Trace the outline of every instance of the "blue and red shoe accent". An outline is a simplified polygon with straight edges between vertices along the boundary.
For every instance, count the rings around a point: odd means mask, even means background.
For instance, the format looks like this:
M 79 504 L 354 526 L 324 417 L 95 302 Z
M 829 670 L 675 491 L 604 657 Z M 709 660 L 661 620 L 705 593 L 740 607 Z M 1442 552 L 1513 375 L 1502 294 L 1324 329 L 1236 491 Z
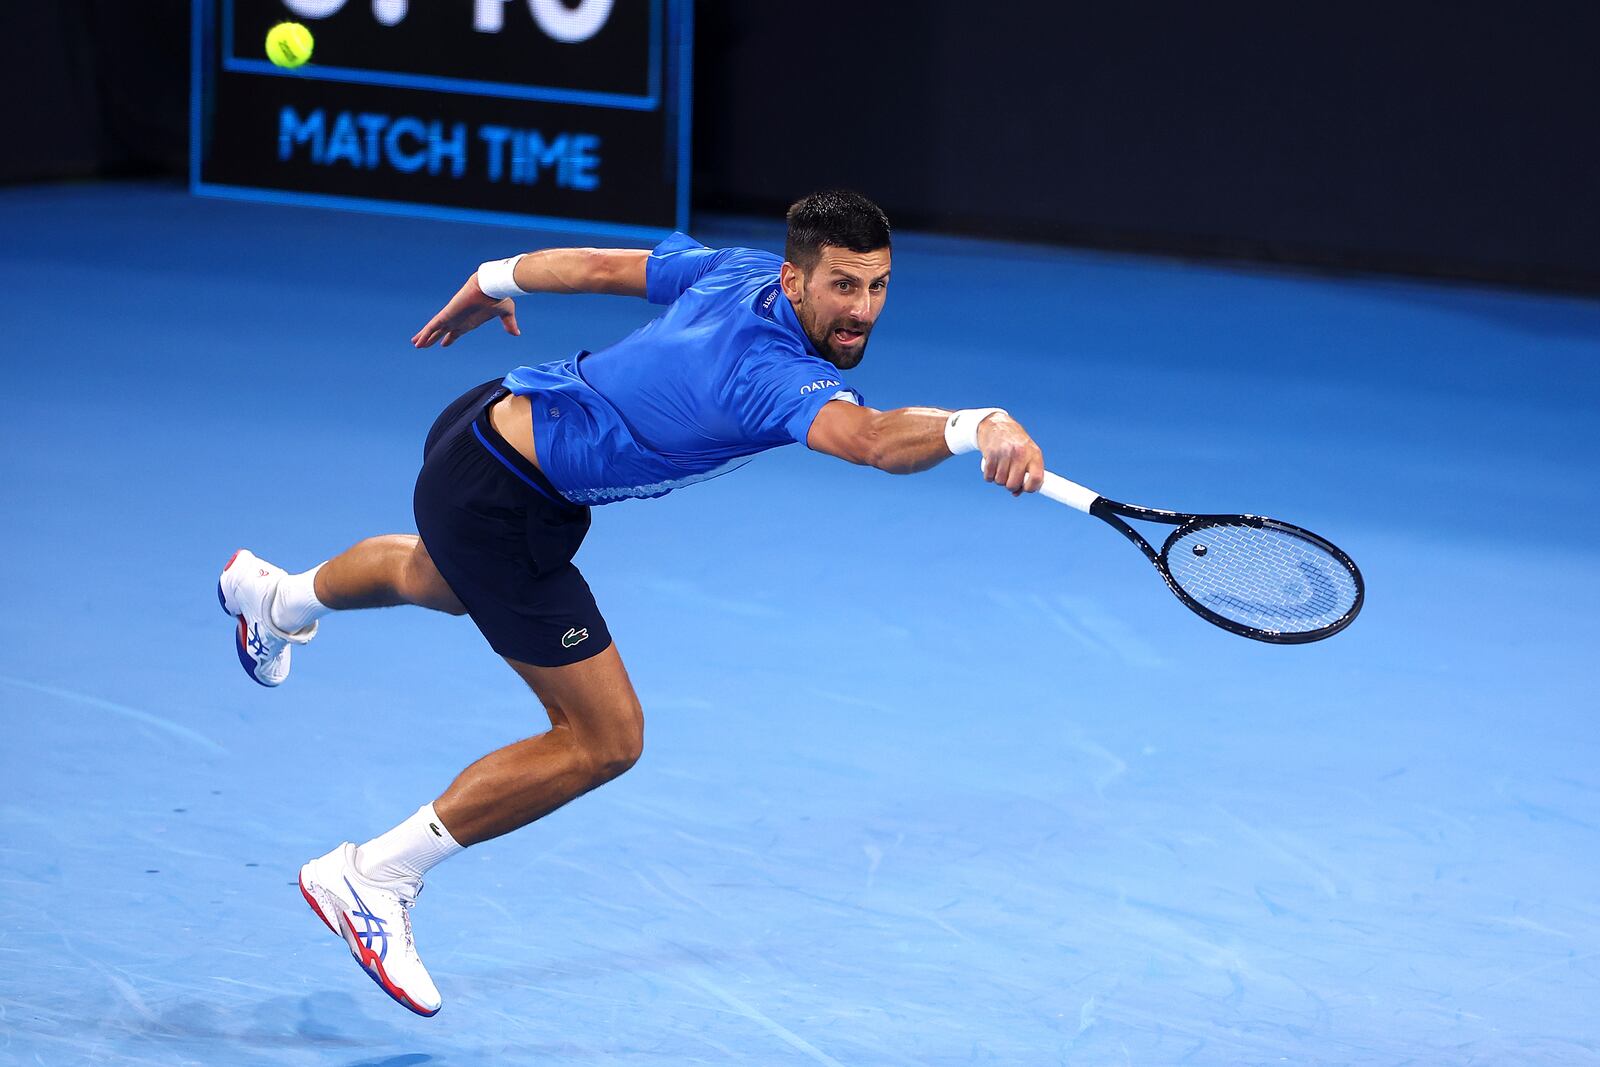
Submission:
M 384 992 L 402 1006 L 419 1015 L 429 1018 L 437 1013 L 439 1008 L 428 1009 L 418 1004 L 402 989 L 389 978 L 383 964 L 389 935 L 385 929 L 386 922 L 370 914 L 357 896 L 357 906 L 362 910 L 354 914 L 365 922 L 367 928 L 359 934 L 354 930 L 350 914 L 341 912 L 339 918 L 342 934 L 360 966 Z M 381 947 L 377 952 L 372 949 L 371 942 L 374 938 L 381 939 Z
M 343 937 L 362 969 L 385 993 L 402 1006 L 421 1016 L 432 1017 L 438 1013 L 439 1008 L 428 1009 L 418 1004 L 402 989 L 389 978 L 383 964 L 387 951 L 389 935 L 386 922 L 370 912 L 351 883 L 346 878 L 346 884 L 359 910 L 353 914 L 364 922 L 364 930 L 357 934 L 348 913 L 338 912 L 338 927 L 334 925 L 305 886 L 302 878 L 298 884 L 303 897 L 318 917 L 330 930 Z M 372 946 L 374 941 L 380 942 L 376 952 Z
M 305 886 L 302 874 L 298 881 L 300 890 L 304 899 L 321 921 L 335 934 L 340 934 L 339 930 L 329 919 L 315 899 L 310 893 Z
M 237 620 L 237 627 L 235 638 L 236 651 L 241 665 L 252 680 L 265 687 L 272 687 L 269 683 L 262 681 L 256 672 L 257 663 L 249 651 L 249 645 L 251 638 L 246 621 L 242 615 L 235 615 L 228 609 L 220 577 L 216 589 L 219 604 L 224 612 Z M 222 570 L 224 574 L 230 569 L 243 549 L 238 549 L 229 559 Z

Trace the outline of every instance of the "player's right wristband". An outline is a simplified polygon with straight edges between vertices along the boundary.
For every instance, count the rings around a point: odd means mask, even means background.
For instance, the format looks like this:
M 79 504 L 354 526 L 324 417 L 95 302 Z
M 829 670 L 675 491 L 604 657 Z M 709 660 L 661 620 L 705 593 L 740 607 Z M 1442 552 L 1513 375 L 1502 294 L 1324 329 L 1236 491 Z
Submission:
M 477 271 L 478 284 L 482 292 L 487 296 L 496 300 L 512 297 L 528 295 L 527 291 L 523 290 L 516 285 L 514 278 L 514 270 L 523 253 L 510 258 L 485 262 L 480 265 Z
M 944 432 L 945 442 L 952 455 L 958 455 L 978 451 L 977 433 L 979 424 L 989 415 L 997 413 L 1005 413 L 1002 408 L 989 408 L 963 409 L 952 412 L 947 420 Z

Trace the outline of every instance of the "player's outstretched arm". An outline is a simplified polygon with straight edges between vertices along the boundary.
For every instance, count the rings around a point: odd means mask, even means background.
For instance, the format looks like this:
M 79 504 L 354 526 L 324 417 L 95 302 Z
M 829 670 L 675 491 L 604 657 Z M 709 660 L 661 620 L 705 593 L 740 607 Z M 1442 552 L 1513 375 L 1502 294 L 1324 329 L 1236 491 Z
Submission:
M 447 347 L 466 333 L 493 318 L 499 318 L 506 332 L 520 337 L 512 297 L 537 292 L 566 293 L 597 293 L 645 297 L 646 293 L 645 270 L 650 250 L 578 248 L 546 249 L 484 264 L 470 276 L 450 301 L 411 339 L 414 347 L 427 348 L 437 341 Z
M 825 403 L 810 427 L 806 443 L 813 450 L 898 475 L 924 471 L 963 451 L 982 451 L 984 479 L 1003 486 L 1014 494 L 1037 491 L 1043 483 L 1044 466 L 1041 450 L 1020 424 L 1000 409 L 981 409 L 956 412 L 936 408 L 918 407 L 879 411 L 842 401 Z

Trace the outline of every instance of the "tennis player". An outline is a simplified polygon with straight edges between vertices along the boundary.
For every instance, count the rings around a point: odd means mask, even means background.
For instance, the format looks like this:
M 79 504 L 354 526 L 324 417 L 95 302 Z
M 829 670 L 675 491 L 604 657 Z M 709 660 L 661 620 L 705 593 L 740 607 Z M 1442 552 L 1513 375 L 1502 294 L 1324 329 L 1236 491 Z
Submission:
M 662 315 L 609 348 L 513 372 L 470 390 L 443 410 L 427 436 L 413 501 L 418 533 L 371 537 L 313 569 L 293 575 L 240 549 L 220 574 L 219 597 L 236 624 L 237 655 L 252 680 L 273 687 L 287 679 L 293 650 L 311 640 L 328 612 L 408 604 L 471 617 L 490 645 L 530 687 L 549 715 L 551 730 L 489 753 L 461 773 L 444 793 L 402 823 L 363 844 L 344 843 L 300 869 L 300 886 L 309 904 L 386 993 L 419 1015 L 434 1015 L 442 1001 L 415 948 L 409 913 L 429 869 L 462 849 L 520 828 L 626 771 L 641 756 L 642 708 L 589 587 L 572 561 L 588 530 L 592 506 L 652 497 L 728 472 L 763 451 L 794 442 L 850 462 L 902 474 L 926 470 L 955 454 L 981 450 L 985 478 L 1019 495 L 1042 485 L 1042 453 L 1019 424 L 1000 409 L 869 408 L 839 374 L 860 364 L 884 304 L 891 266 L 890 228 L 884 212 L 859 193 L 824 191 L 790 208 L 785 256 L 744 248 L 711 249 L 678 232 L 652 250 L 548 249 L 484 263 L 411 341 L 418 348 L 451 343 L 491 320 L 519 337 L 513 298 L 530 293 L 602 293 L 642 297 L 667 308 Z

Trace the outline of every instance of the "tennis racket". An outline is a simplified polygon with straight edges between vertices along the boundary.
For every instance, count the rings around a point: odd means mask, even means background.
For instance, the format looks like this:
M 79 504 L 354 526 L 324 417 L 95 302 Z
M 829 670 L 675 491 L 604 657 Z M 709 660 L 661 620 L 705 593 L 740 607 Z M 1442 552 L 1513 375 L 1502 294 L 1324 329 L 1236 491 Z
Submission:
M 1305 643 L 1324 639 L 1347 627 L 1362 608 L 1365 584 L 1356 565 L 1341 549 L 1312 532 L 1278 520 L 1254 515 L 1188 514 L 1121 503 L 1047 471 L 1039 493 L 1053 500 L 1104 520 L 1138 547 L 1182 603 L 1205 620 L 1239 636 L 1277 644 Z M 1176 527 L 1157 551 L 1123 518 L 1129 518 Z

